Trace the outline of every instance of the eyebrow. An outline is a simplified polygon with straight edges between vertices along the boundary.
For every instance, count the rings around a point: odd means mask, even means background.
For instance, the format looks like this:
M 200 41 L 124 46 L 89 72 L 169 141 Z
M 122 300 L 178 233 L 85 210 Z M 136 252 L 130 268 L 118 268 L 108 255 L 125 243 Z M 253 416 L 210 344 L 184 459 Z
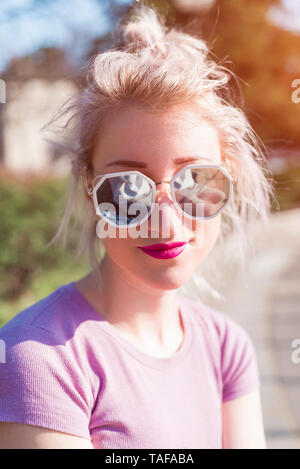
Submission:
M 147 164 L 143 162 L 139 162 L 135 160 L 117 160 L 112 162 L 105 166 L 107 167 L 111 166 L 116 165 L 124 167 L 128 166 L 138 168 L 147 168 Z M 187 163 L 198 162 L 200 158 L 201 159 L 212 161 L 212 159 L 204 157 L 185 157 L 174 159 L 173 162 L 178 165 L 181 164 Z

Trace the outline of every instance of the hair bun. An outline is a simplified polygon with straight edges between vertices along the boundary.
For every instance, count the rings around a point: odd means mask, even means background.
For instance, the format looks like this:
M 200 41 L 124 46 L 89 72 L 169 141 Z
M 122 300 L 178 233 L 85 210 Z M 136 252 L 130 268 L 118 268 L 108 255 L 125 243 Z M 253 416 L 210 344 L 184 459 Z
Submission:
M 133 11 L 126 23 L 120 25 L 115 34 L 115 42 L 117 46 L 131 50 L 149 47 L 151 48 L 160 43 L 164 42 L 166 31 L 165 22 L 165 18 L 162 16 L 159 17 L 157 12 L 147 6 L 142 5 L 138 5 Z
M 166 18 L 157 11 L 146 5 L 142 4 L 137 4 L 134 8 L 128 19 L 117 27 L 114 34 L 114 46 L 119 49 L 134 53 L 148 48 L 153 49 L 164 56 L 171 47 L 174 50 L 176 55 L 181 54 L 192 54 L 192 60 L 199 58 L 199 50 L 204 58 L 208 54 L 208 48 L 206 42 L 199 38 L 186 33 L 173 27 L 169 28 L 166 25 Z

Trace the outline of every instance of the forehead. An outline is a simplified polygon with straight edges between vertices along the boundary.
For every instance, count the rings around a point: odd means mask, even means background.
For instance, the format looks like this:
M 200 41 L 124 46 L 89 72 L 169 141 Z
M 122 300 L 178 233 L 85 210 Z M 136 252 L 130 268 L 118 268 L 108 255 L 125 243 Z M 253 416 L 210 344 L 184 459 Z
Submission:
M 97 139 L 93 155 L 95 167 L 103 167 L 115 160 L 134 160 L 138 162 L 144 162 L 149 166 L 158 164 L 169 163 L 174 159 L 185 157 L 203 157 L 216 161 L 220 161 L 220 143 L 218 133 L 212 124 L 202 116 L 199 108 L 181 105 L 173 107 L 164 111 L 153 111 L 133 106 L 127 106 L 108 115 Z

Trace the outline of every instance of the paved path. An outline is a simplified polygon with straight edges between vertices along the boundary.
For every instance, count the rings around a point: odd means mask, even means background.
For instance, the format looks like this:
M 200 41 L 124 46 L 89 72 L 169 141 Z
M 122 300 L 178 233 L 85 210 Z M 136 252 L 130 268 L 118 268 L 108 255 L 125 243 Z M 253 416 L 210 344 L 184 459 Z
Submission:
M 227 313 L 248 331 L 255 345 L 262 386 L 261 391 L 265 428 L 268 448 L 293 448 L 300 449 L 300 363 L 296 364 L 292 359 L 292 341 L 300 338 L 300 208 L 296 210 L 273 214 L 271 220 L 271 229 L 263 241 L 261 246 L 253 257 L 247 264 L 246 277 L 244 281 L 233 272 L 229 272 L 226 280 L 222 289 L 226 298 L 225 302 L 213 300 L 209 303 Z

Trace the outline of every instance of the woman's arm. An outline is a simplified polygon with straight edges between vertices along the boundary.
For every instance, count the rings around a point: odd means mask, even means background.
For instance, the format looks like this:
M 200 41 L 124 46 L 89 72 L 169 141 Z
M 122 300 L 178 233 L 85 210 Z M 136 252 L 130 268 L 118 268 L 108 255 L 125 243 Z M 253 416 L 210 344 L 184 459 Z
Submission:
M 263 425 L 263 419 L 261 405 L 260 394 L 258 390 L 241 397 L 227 401 L 222 403 L 223 431 L 223 449 L 266 449 L 266 444 Z
M 94 449 L 90 440 L 72 435 L 55 431 L 48 429 L 25 424 L 0 422 L 0 449 Z

